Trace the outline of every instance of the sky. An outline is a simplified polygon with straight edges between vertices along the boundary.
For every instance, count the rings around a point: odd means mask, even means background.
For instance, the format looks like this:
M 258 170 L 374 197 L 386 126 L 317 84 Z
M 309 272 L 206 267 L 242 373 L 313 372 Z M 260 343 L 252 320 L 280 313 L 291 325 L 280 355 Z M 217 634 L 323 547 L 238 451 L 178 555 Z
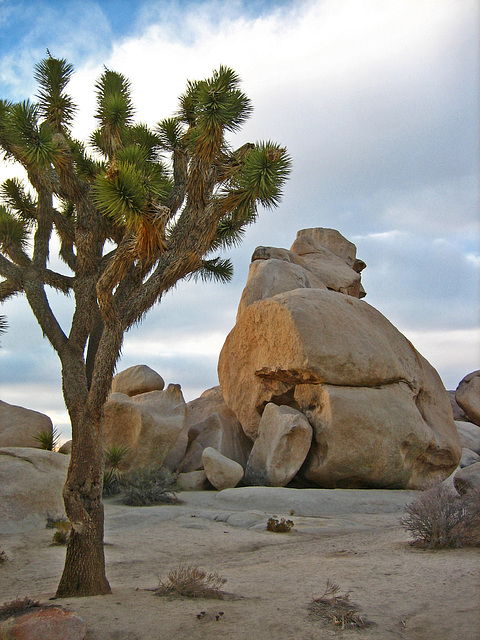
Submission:
M 479 324 L 480 238 L 479 209 L 479 3 L 475 0 L 241 0 L 183 1 L 0 0 L 0 97 L 14 101 L 34 98 L 37 90 L 32 68 L 48 51 L 73 63 L 76 73 L 68 88 L 79 108 L 73 129 L 76 137 L 86 140 L 94 127 L 94 84 L 105 66 L 125 74 L 131 81 L 137 119 L 151 126 L 174 113 L 187 81 L 208 77 L 221 64 L 232 67 L 242 79 L 242 88 L 253 102 L 253 116 L 230 142 L 237 147 L 249 141 L 273 140 L 288 148 L 294 166 L 278 210 L 261 212 L 257 223 L 248 229 L 242 246 L 228 252 L 236 272 L 230 285 L 182 282 L 150 311 L 143 323 L 126 334 L 118 371 L 135 364 L 148 364 L 169 383 L 180 383 L 187 402 L 218 383 L 216 370 L 219 351 L 233 326 L 252 253 L 258 245 L 290 248 L 299 229 L 314 227 L 336 228 L 357 246 L 357 255 L 368 264 L 362 276 L 367 302 L 383 313 L 437 369 L 447 389 L 454 389 L 466 374 L 480 367 Z M 24 299 L 18 296 L 0 307 L 10 326 L 0 340 L 0 400 L 46 413 L 66 438 L 70 429 L 62 397 L 59 361 L 39 329 Z M 68 327 L 72 303 L 52 295 L 50 301 L 64 327 Z M 0 163 L 0 180 L 21 174 L 17 166 Z M 52 251 L 52 267 L 59 266 Z

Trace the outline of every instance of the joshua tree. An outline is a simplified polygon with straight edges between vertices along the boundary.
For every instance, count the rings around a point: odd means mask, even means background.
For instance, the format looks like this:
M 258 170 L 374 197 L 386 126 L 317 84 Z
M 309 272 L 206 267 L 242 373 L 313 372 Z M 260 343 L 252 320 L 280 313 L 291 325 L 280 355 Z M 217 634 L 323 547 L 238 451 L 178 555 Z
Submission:
M 34 68 L 39 89 L 36 103 L 0 101 L 0 144 L 6 159 L 19 163 L 26 171 L 30 187 L 15 179 L 6 181 L 1 188 L 0 232 L 0 301 L 23 292 L 44 334 L 61 360 L 64 399 L 72 425 L 71 461 L 63 493 L 67 515 L 72 524 L 63 574 L 56 593 L 59 598 L 110 592 L 104 566 L 102 486 L 103 472 L 102 413 L 126 330 L 139 321 L 156 302 L 181 279 L 198 277 L 229 281 L 232 271 L 231 262 L 211 254 L 238 243 L 246 226 L 256 221 L 257 206 L 276 207 L 291 164 L 286 150 L 271 142 L 244 145 L 234 150 L 225 137 L 240 128 L 251 112 L 250 100 L 239 88 L 239 79 L 231 69 L 222 66 L 207 80 L 188 82 L 176 116 L 160 121 L 154 130 L 133 121 L 133 107 L 128 79 L 106 68 L 96 85 L 98 126 L 89 139 L 90 150 L 73 137 L 71 128 L 76 108 L 66 89 L 74 67 L 49 55 Z M 61 326 L 48 303 L 47 287 L 74 297 L 75 305 L 69 329 Z M 71 272 L 66 276 L 49 268 L 49 250 L 54 230 L 60 241 L 59 255 Z

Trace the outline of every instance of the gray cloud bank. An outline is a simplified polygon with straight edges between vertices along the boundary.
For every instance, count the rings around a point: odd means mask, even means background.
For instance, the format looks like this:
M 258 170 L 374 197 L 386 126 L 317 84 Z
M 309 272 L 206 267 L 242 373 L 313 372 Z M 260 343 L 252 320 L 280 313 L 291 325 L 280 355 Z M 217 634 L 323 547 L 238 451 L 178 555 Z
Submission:
M 103 63 L 126 74 L 132 81 L 139 118 L 151 124 L 172 113 L 187 78 L 205 77 L 222 62 L 236 68 L 255 107 L 254 114 L 234 143 L 240 145 L 247 140 L 272 139 L 287 145 L 295 166 L 279 210 L 261 213 L 258 223 L 248 230 L 243 245 L 230 253 L 236 269 L 232 285 L 182 283 L 150 312 L 143 324 L 126 335 L 120 368 L 143 362 L 155 369 L 169 382 L 180 382 L 188 401 L 215 383 L 218 351 L 233 323 L 252 252 L 258 244 L 290 247 L 299 228 L 322 226 L 335 228 L 357 245 L 359 256 L 369 265 L 362 275 L 368 302 L 385 314 L 437 368 L 447 388 L 454 388 L 464 374 L 479 367 L 478 321 L 479 250 L 478 5 L 473 1 L 392 0 L 386 3 L 323 0 L 302 2 L 263 3 L 259 12 L 249 3 L 140 3 L 129 28 L 105 10 L 106 3 L 88 2 L 89 19 L 76 22 L 67 8 L 62 14 L 62 29 L 52 36 L 34 5 L 27 2 L 34 27 L 24 33 L 20 42 L 0 51 L 3 97 L 20 100 L 33 92 L 32 69 L 47 47 L 73 61 L 79 73 L 71 85 L 81 109 L 76 126 L 84 137 L 92 127 L 93 83 Z M 33 320 L 25 302 L 17 298 L 1 307 L 11 327 L 0 343 L 0 398 L 53 414 L 61 428 L 68 429 L 61 396 L 59 363 Z M 63 322 L 67 323 L 71 303 L 53 299 Z M 9 28 L 8 10 L 0 24 L 1 34 Z M 53 12 L 57 3 L 42 2 Z M 4 0 L 0 8 L 14 5 Z

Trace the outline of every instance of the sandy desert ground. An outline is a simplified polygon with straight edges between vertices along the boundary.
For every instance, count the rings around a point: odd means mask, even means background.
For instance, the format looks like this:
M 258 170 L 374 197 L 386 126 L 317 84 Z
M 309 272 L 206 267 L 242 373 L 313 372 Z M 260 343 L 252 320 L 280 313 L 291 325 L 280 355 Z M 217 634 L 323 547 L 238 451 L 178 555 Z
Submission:
M 224 491 L 180 494 L 185 501 L 183 505 L 135 508 L 123 506 L 110 499 L 106 503 L 106 548 L 107 572 L 113 591 L 112 595 L 59 601 L 63 606 L 79 614 L 88 624 L 87 640 L 225 640 L 316 640 L 341 637 L 384 640 L 401 638 L 407 640 L 451 640 L 480 638 L 480 598 L 479 549 L 425 551 L 411 548 L 408 535 L 398 524 L 405 504 L 415 497 L 414 492 L 244 488 Z M 0 603 L 25 595 L 46 602 L 54 593 L 63 567 L 65 548 L 51 545 L 52 530 L 40 529 L 2 536 L 0 542 L 10 561 L 0 567 Z M 228 596 L 224 600 L 195 599 L 171 599 L 154 595 L 152 589 L 181 563 L 196 565 L 225 577 Z M 342 592 L 350 591 L 350 599 L 373 625 L 367 629 L 341 628 L 309 616 L 308 603 L 323 592 L 328 579 L 338 584 Z M 272 515 L 293 519 L 295 528 L 285 535 L 266 531 L 266 521 Z

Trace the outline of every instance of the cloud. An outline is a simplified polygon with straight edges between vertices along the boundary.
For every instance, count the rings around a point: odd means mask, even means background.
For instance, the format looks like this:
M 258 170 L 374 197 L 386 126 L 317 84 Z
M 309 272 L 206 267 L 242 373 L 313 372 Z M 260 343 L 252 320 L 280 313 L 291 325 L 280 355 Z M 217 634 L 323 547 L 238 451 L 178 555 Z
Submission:
M 408 335 L 451 385 L 475 366 L 475 329 L 478 325 L 479 242 L 478 61 L 478 4 L 473 0 L 389 0 L 309 0 L 298 2 L 105 2 L 63 3 L 45 1 L 19 3 L 25 11 L 2 13 L 1 36 L 18 24 L 24 30 L 19 38 L 10 37 L 0 54 L 0 78 L 11 99 L 21 99 L 35 92 L 31 69 L 47 47 L 75 62 L 77 71 L 70 88 L 80 108 L 75 125 L 76 135 L 85 140 L 94 127 L 95 96 L 93 86 L 104 64 L 130 77 L 138 119 L 151 125 L 174 112 L 187 79 L 205 78 L 222 63 L 235 68 L 254 106 L 254 115 L 231 144 L 270 138 L 286 145 L 293 159 L 293 172 L 279 210 L 261 212 L 257 224 L 248 229 L 242 246 L 229 252 L 236 268 L 232 285 L 182 283 L 153 308 L 141 326 L 126 334 L 120 369 L 145 360 L 169 382 L 181 382 L 187 400 L 216 383 L 216 360 L 221 343 L 235 322 L 236 310 L 254 248 L 259 244 L 290 247 L 299 228 L 322 226 L 335 228 L 358 245 L 358 255 L 369 265 L 362 275 L 368 301 Z M 2 339 L 0 395 L 5 401 L 25 383 L 40 385 L 45 377 L 59 390 L 59 366 L 23 301 L 15 299 L 3 306 L 11 327 Z M 65 328 L 72 304 L 50 295 Z M 30 385 L 25 397 L 41 401 L 42 393 L 32 395 Z M 56 29 L 47 28 L 53 19 Z

